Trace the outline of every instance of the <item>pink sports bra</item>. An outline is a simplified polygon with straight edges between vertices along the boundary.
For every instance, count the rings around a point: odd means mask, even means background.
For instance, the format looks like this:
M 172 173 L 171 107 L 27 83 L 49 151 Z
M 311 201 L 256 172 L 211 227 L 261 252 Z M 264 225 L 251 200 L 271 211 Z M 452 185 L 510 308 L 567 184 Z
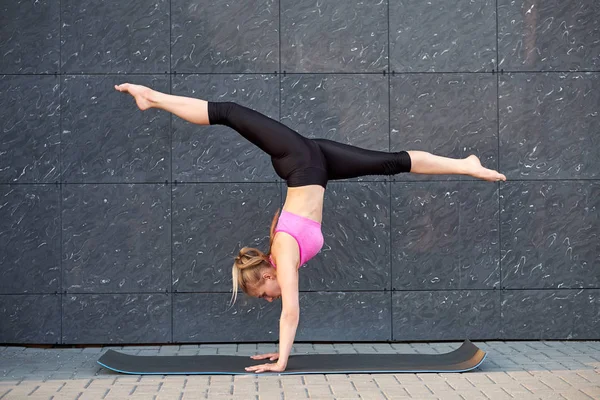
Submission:
M 300 256 L 300 260 L 299 267 L 303 265 L 317 254 L 324 244 L 324 240 L 321 229 L 321 224 L 318 222 L 305 217 L 282 210 L 276 227 L 273 233 L 284 232 L 294 237 L 298 244 Z M 271 263 L 276 269 L 276 266 L 273 262 L 272 257 L 270 257 Z

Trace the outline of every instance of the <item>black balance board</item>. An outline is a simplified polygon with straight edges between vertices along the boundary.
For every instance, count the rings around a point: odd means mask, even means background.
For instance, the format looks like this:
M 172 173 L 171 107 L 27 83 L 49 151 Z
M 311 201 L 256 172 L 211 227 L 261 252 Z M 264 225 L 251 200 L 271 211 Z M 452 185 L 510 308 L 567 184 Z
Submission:
M 294 374 L 334 374 L 365 373 L 404 373 L 441 372 L 465 372 L 474 369 L 484 361 L 486 353 L 466 339 L 459 348 L 446 354 L 316 354 L 290 355 L 285 372 L 277 373 L 281 375 Z M 268 360 L 254 360 L 247 356 L 211 355 L 179 356 L 135 356 L 108 350 L 97 362 L 104 367 L 117 372 L 129 374 L 191 374 L 220 375 L 255 374 L 245 371 L 245 367 L 272 362 Z

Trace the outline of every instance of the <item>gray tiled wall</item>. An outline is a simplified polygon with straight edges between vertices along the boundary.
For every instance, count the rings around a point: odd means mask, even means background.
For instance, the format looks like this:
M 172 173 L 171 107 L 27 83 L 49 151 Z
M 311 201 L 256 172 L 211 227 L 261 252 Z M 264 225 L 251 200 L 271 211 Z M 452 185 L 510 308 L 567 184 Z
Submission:
M 243 245 L 266 248 L 271 218 L 284 199 L 286 188 L 272 170 L 269 157 L 225 126 L 195 126 L 160 110 L 139 111 L 130 97 L 116 92 L 112 85 L 131 81 L 168 93 L 214 101 L 234 101 L 257 110 L 312 138 L 326 138 L 381 151 L 421 150 L 456 158 L 477 153 L 483 164 L 507 174 L 508 182 L 491 183 L 460 176 L 395 175 L 330 182 L 325 199 L 323 251 L 301 270 L 301 318 L 297 341 L 374 341 L 488 339 L 600 339 L 600 2 L 590 0 L 402 1 L 274 0 L 233 2 L 176 0 L 89 1 L 61 0 L 16 0 L 0 6 L 0 343 L 129 343 L 277 341 L 279 306 L 243 296 L 229 309 L 231 259 Z

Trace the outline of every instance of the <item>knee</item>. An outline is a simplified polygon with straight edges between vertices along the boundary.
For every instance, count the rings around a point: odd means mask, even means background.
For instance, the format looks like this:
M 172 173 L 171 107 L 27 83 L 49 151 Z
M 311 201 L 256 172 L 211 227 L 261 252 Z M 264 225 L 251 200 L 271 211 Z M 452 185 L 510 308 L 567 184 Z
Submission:
M 413 161 L 413 156 L 410 151 L 401 151 L 400 153 L 399 151 L 400 157 L 400 167 L 401 171 L 399 172 L 411 172 Z

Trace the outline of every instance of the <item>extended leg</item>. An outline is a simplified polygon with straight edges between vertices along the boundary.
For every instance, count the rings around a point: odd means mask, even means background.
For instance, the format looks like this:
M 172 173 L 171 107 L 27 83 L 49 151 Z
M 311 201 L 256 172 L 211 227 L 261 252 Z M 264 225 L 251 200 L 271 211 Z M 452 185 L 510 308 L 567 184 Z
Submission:
M 126 84 L 114 86 L 118 91 L 130 93 L 135 99 L 140 109 L 157 108 L 168 111 L 187 121 L 201 125 L 212 125 L 219 124 L 227 126 L 235 130 L 245 138 L 272 157 L 279 158 L 287 155 L 306 145 L 307 139 L 285 125 L 259 112 L 233 102 L 211 102 L 194 98 L 165 94 L 140 85 Z
M 328 179 L 333 180 L 351 178 L 370 175 L 394 175 L 399 173 L 408 172 L 423 174 L 464 174 L 491 181 L 506 180 L 505 176 L 495 171 L 482 167 L 477 157 L 473 155 L 463 159 L 455 159 L 438 156 L 422 151 L 385 152 L 369 150 L 325 139 L 313 139 L 319 146 L 327 161 Z
M 480 160 L 474 154 L 464 159 L 456 159 L 439 156 L 423 151 L 407 151 L 411 159 L 412 167 L 410 172 L 421 174 L 461 174 L 471 176 L 489 181 L 506 181 L 506 176 L 497 172 L 497 171 L 485 168 L 481 165 Z
M 125 83 L 120 85 L 115 85 L 116 89 L 122 92 L 127 92 L 133 96 L 138 106 L 141 110 L 145 110 L 149 108 L 157 108 L 165 110 L 172 113 L 189 122 L 201 125 L 209 125 L 208 110 L 208 102 L 204 100 L 193 98 L 166 94 L 141 85 L 137 85 Z
M 373 175 L 394 175 L 399 173 L 411 171 L 411 159 L 407 151 L 397 152 L 387 152 L 370 150 L 326 139 L 311 139 L 317 143 L 326 160 L 328 179 L 332 180 L 353 178 L 362 176 Z

